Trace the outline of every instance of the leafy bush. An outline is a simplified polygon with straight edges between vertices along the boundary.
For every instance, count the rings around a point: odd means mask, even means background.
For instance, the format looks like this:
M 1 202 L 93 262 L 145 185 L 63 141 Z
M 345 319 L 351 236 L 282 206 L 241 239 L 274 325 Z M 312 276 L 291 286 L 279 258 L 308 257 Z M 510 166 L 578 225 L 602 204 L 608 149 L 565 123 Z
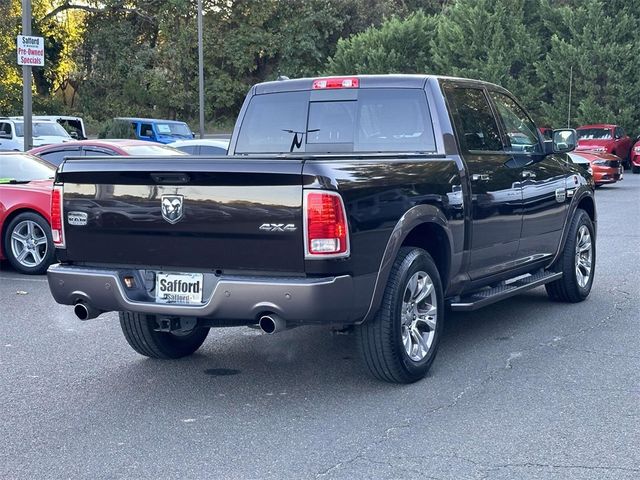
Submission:
M 120 120 L 112 119 L 105 122 L 98 134 L 98 138 L 105 139 L 105 138 L 118 139 L 135 139 L 136 137 L 134 128 L 132 127 L 131 123 Z

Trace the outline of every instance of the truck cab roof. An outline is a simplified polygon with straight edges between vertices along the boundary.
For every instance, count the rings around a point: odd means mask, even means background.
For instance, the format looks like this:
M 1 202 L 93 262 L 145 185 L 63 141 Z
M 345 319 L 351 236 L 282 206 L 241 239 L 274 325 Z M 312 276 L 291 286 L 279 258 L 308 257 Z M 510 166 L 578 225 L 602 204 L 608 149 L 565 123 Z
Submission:
M 430 79 L 469 83 L 470 82 L 479 84 L 502 90 L 502 87 L 491 83 L 479 80 L 472 80 L 463 78 L 431 75 L 419 74 L 407 74 L 385 75 L 345 75 L 322 77 L 314 77 L 295 79 L 289 79 L 272 81 L 256 84 L 253 88 L 253 94 L 262 94 L 282 92 L 310 90 L 319 90 L 320 88 L 314 87 L 317 81 L 342 79 L 345 80 L 357 80 L 357 86 L 343 87 L 344 88 L 423 88 Z M 326 89 L 338 89 L 342 87 L 330 87 Z

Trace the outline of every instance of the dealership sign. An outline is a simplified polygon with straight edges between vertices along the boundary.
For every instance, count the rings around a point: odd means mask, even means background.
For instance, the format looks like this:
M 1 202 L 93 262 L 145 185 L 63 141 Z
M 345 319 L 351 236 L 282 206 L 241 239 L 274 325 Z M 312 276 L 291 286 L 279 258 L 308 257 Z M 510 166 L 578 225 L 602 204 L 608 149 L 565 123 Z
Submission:
M 44 66 L 44 41 L 43 37 L 40 37 L 17 35 L 17 57 L 18 65 L 37 66 Z

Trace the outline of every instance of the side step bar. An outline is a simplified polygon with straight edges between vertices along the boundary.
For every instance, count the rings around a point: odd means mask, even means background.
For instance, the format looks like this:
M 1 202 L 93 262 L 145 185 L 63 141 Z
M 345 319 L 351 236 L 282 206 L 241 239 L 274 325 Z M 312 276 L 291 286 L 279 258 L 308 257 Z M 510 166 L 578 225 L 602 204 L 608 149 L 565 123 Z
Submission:
M 469 294 L 451 303 L 450 306 L 453 311 L 472 311 L 516 295 L 526 291 L 559 279 L 562 277 L 562 273 L 550 272 L 540 272 L 523 278 L 491 288 L 489 287 Z

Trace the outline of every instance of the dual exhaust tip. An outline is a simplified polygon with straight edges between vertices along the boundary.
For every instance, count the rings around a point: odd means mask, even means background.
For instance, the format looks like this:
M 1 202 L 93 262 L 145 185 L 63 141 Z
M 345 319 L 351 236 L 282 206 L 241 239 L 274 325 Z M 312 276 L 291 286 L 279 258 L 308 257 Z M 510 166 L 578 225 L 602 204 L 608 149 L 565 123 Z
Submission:
M 274 334 L 286 329 L 287 329 L 287 324 L 282 318 L 274 314 L 265 314 L 260 317 L 258 324 L 262 331 L 267 334 Z M 104 312 L 102 312 L 83 302 L 79 302 L 74 307 L 74 312 L 78 319 L 83 321 L 95 318 Z

